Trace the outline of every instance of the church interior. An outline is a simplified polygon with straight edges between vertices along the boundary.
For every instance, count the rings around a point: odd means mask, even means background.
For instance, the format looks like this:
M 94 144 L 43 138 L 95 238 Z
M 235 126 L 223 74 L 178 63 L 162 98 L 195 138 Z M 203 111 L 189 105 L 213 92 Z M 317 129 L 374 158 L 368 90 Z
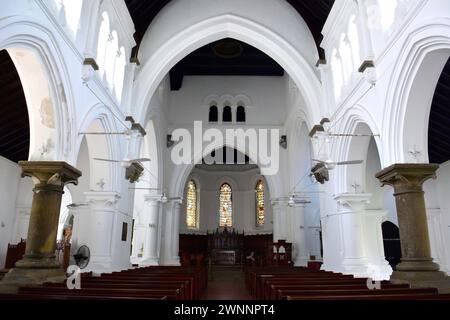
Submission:
M 0 0 L 0 175 L 0 300 L 301 300 L 450 300 L 450 69 L 450 0 L 435 0 Z

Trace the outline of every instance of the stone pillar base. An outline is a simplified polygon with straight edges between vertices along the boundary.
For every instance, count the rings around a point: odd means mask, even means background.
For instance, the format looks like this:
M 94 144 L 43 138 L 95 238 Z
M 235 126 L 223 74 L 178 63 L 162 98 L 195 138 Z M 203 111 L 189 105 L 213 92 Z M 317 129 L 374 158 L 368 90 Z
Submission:
M 450 277 L 446 276 L 445 272 L 437 271 L 406 271 L 394 271 L 390 278 L 390 282 L 394 284 L 408 284 L 412 287 L 435 288 L 439 289 L 439 293 L 450 293 Z
M 60 283 L 64 282 L 66 279 L 66 275 L 62 268 L 58 267 L 54 268 L 24 268 L 15 266 L 11 271 L 5 275 L 0 284 L 0 293 L 17 293 L 19 288 L 25 286 L 35 286 L 40 285 L 47 282 Z
M 396 270 L 398 271 L 407 272 L 414 272 L 421 271 L 428 272 L 439 271 L 440 269 L 439 265 L 433 262 L 433 259 L 413 259 L 409 258 L 411 259 L 402 259 L 402 261 L 396 266 Z

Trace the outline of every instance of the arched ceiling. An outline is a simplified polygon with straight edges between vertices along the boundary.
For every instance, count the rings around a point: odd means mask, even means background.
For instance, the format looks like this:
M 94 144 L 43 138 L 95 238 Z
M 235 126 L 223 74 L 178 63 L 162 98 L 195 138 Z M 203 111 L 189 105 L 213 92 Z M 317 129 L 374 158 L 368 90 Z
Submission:
M 289 4 L 293 6 L 302 17 L 308 26 L 316 42 L 321 58 L 323 57 L 323 53 L 319 46 L 322 39 L 321 32 L 335 0 L 286 0 Z M 136 32 L 135 37 L 138 48 L 143 38 L 145 33 L 153 20 L 156 16 L 171 0 L 125 0 L 125 1 L 135 25 Z

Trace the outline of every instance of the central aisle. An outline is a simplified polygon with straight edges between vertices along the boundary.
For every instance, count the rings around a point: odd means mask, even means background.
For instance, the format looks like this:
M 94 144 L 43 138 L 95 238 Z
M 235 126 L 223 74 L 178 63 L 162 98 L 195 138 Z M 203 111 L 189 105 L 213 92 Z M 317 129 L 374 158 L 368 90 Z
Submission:
M 237 266 L 212 266 L 208 287 L 202 298 L 204 300 L 252 300 L 252 299 L 245 285 L 244 273 L 241 267 Z

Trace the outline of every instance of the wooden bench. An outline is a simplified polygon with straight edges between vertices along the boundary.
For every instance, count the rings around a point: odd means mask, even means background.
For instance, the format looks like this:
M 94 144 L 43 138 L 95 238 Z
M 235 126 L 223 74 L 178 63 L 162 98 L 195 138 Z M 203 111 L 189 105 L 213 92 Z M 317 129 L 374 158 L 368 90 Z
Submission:
M 305 290 L 277 290 L 277 295 L 276 300 L 282 300 L 287 298 L 287 296 L 304 296 L 308 297 L 333 296 L 337 297 L 344 296 L 362 296 L 385 295 L 395 295 L 406 296 L 411 294 L 430 295 L 438 295 L 437 289 L 430 288 L 404 289 L 390 289 L 374 290 L 364 289 L 342 290 L 315 290 L 311 289 Z

